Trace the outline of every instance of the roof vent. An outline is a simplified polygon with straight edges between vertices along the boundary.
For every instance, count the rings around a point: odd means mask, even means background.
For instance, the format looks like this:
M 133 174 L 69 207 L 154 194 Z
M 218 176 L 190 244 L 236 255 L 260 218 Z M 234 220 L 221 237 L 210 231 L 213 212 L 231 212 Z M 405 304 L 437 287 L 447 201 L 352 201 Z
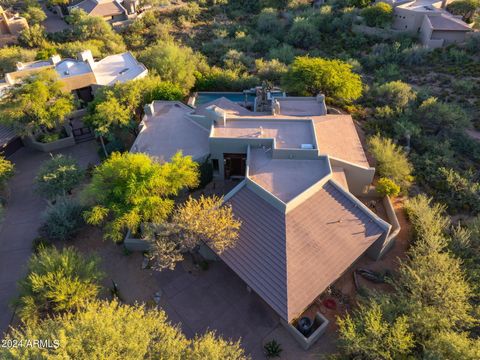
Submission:
M 119 75 L 123 75 L 125 73 L 130 69 L 128 68 L 126 68 L 122 70 L 119 72 Z
M 70 75 L 70 74 L 69 70 L 65 70 L 64 73 L 64 75 Z
M 314 149 L 314 148 L 313 144 L 301 144 L 301 149 L 306 149 L 310 150 Z

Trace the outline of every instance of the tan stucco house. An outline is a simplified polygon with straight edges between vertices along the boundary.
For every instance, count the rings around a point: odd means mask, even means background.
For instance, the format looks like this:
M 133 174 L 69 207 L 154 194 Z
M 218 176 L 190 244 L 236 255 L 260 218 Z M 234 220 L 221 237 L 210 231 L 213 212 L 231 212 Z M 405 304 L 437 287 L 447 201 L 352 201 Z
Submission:
M 12 14 L 6 11 L 0 6 L 0 47 L 10 44 L 16 43 L 19 35 L 25 29 L 29 27 L 27 22 L 25 18 L 21 17 L 17 14 Z
M 380 218 L 356 198 L 367 192 L 375 172 L 368 162 L 351 115 L 329 115 L 322 95 L 315 97 L 287 97 L 274 99 L 270 113 L 252 112 L 223 97 L 193 109 L 180 102 L 156 101 L 146 107 L 146 114 L 140 126 L 140 132 L 132 147 L 131 152 L 142 152 L 167 161 L 179 150 L 199 161 L 211 160 L 216 179 L 237 179 L 238 185 L 225 196 L 225 201 L 232 205 L 235 215 L 242 220 L 239 239 L 235 246 L 217 255 L 244 280 L 246 284 L 269 304 L 285 322 L 292 323 L 323 292 L 345 272 L 364 252 L 376 259 L 382 256 L 393 243 L 392 225 Z
M 50 59 L 37 61 L 26 63 L 18 63 L 16 71 L 5 74 L 5 81 L 0 84 L 0 90 L 19 82 L 26 77 L 34 73 L 47 69 L 51 69 L 55 70 L 65 86 L 65 90 L 73 92 L 77 98 L 86 102 L 90 101 L 93 97 L 93 92 L 97 86 L 110 86 L 118 82 L 123 82 L 141 78 L 147 75 L 148 71 L 145 66 L 137 61 L 133 55 L 129 52 L 108 56 L 100 60 L 95 61 L 90 50 L 86 50 L 78 54 L 77 59 L 63 59 L 58 55 L 54 55 Z
M 466 34 L 472 30 L 470 26 L 460 19 L 462 17 L 454 16 L 446 10 L 446 6 L 453 0 L 413 0 L 402 1 L 388 0 L 381 0 L 388 3 L 394 7 L 394 21 L 392 27 L 395 30 L 406 32 L 417 35 L 422 44 L 429 48 L 435 48 L 444 46 L 455 43 L 461 43 L 465 42 Z

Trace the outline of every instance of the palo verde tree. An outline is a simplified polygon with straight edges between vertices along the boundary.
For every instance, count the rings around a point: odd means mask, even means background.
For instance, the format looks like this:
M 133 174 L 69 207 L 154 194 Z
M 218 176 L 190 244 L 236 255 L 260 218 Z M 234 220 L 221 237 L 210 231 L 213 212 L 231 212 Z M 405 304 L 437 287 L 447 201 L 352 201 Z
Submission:
M 54 155 L 42 165 L 35 179 L 36 186 L 39 193 L 49 200 L 52 200 L 58 197 L 64 197 L 72 191 L 74 187 L 78 185 L 83 178 L 84 172 L 79 166 L 76 160 L 71 157 L 60 154 Z
M 295 93 L 302 96 L 313 96 L 322 93 L 329 97 L 339 101 L 350 102 L 359 98 L 362 93 L 362 82 L 360 76 L 352 71 L 351 65 L 339 60 L 330 60 L 321 58 L 301 57 L 297 57 L 290 66 L 283 80 L 283 85 L 288 92 Z
M 182 260 L 184 251 L 196 252 L 202 243 L 206 243 L 218 253 L 234 246 L 238 238 L 241 222 L 234 217 L 231 206 L 223 203 L 223 198 L 217 197 L 201 197 L 197 199 L 191 197 L 184 203 L 178 206 L 173 213 L 170 222 L 159 226 L 154 226 L 149 233 L 148 237 L 152 242 L 152 249 L 151 254 L 156 264 L 156 268 L 160 270 L 166 268 L 173 269 L 178 261 Z
M 21 83 L 10 87 L 0 101 L 0 122 L 13 128 L 19 136 L 30 136 L 42 133 L 50 133 L 58 131 L 65 122 L 65 116 L 74 110 L 74 104 L 73 95 L 63 90 L 63 84 L 59 81 L 56 73 L 52 70 L 47 70 L 31 76 L 27 78 Z
M 73 314 L 67 314 L 50 318 L 38 323 L 30 323 L 15 329 L 7 336 L 8 340 L 45 339 L 59 339 L 58 348 L 22 347 L 0 348 L 0 357 L 8 359 L 25 359 L 46 358 L 54 360 L 58 360 L 67 358 L 79 360 L 102 359 L 118 359 L 139 360 L 152 359 L 187 360 L 207 359 L 246 360 L 250 358 L 245 353 L 239 343 L 223 339 L 212 332 L 208 332 L 203 335 L 198 335 L 192 340 L 188 340 L 177 327 L 170 324 L 164 311 L 155 308 L 149 309 L 142 305 L 124 305 L 114 301 L 93 301 L 86 307 Z
M 51 315 L 75 311 L 87 304 L 88 301 L 95 299 L 100 289 L 99 282 L 103 276 L 102 272 L 98 269 L 99 259 L 95 256 L 85 257 L 73 248 L 66 248 L 60 251 L 53 247 L 40 248 L 38 254 L 33 254 L 28 264 L 28 271 L 26 277 L 19 282 L 20 294 L 17 302 L 19 315 L 24 322 L 35 321 Z
M 95 225 L 105 224 L 104 231 L 104 237 L 115 241 L 121 241 L 127 228 L 136 234 L 140 231 L 140 225 L 147 223 L 161 223 L 165 221 L 174 209 L 174 201 L 171 197 L 177 195 L 181 189 L 195 187 L 198 183 L 198 164 L 194 162 L 190 156 L 183 156 L 180 151 L 172 157 L 170 162 L 160 163 L 143 153 L 114 153 L 104 162 L 95 168 L 91 183 L 85 191 L 86 197 L 93 200 L 92 208 L 84 213 L 85 220 L 90 224 Z
M 404 190 L 409 187 L 413 179 L 411 174 L 413 169 L 411 164 L 410 164 L 406 155 L 401 149 L 388 138 L 383 138 L 378 135 L 370 137 L 368 141 L 369 150 L 376 159 L 378 171 L 381 177 L 388 178 L 392 180 Z

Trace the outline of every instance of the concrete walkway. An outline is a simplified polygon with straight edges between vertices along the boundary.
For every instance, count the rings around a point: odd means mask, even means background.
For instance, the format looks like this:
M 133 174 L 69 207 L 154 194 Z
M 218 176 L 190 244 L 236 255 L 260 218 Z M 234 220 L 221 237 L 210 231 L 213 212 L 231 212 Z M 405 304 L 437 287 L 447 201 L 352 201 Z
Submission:
M 17 295 L 17 281 L 25 275 L 27 262 L 32 252 L 32 240 L 38 236 L 37 231 L 41 224 L 41 214 L 46 205 L 45 200 L 41 199 L 34 191 L 33 181 L 42 163 L 50 157 L 48 153 L 43 153 L 27 148 L 21 148 L 10 159 L 15 165 L 15 175 L 9 182 L 10 195 L 6 209 L 3 222 L 0 226 L 0 335 L 7 329 L 13 318 L 13 310 L 10 304 Z M 98 163 L 97 144 L 92 140 L 55 153 L 67 154 L 77 159 L 80 165 L 85 168 L 90 163 Z

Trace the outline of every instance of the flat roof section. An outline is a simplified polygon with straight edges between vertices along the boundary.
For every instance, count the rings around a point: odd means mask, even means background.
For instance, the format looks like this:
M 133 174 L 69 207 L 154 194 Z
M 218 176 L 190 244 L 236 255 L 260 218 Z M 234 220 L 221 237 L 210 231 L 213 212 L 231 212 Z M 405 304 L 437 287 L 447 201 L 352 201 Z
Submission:
M 276 98 L 280 105 L 280 111 L 279 115 L 298 116 L 314 116 L 325 115 L 327 111 L 326 110 L 324 103 L 319 102 L 316 98 L 291 98 L 288 97 L 284 98 Z
M 307 120 L 296 120 L 292 121 L 286 120 L 269 120 L 245 119 L 234 118 L 232 119 L 227 119 L 226 126 L 218 123 L 214 126 L 213 137 L 228 138 L 275 138 L 276 142 L 276 147 L 282 149 L 300 149 L 302 144 L 315 144 L 313 134 L 311 121 Z
M 287 203 L 319 181 L 329 174 L 329 167 L 326 158 L 321 158 L 317 160 L 279 159 L 272 159 L 271 154 L 271 150 L 267 152 L 263 149 L 251 149 L 249 161 L 249 178 L 257 184 L 281 200 L 282 202 Z
M 130 52 L 126 52 L 124 53 L 108 56 L 99 61 L 94 63 L 93 71 L 98 85 L 112 85 L 117 82 L 124 82 L 130 80 L 136 79 L 144 73 L 146 74 L 147 70 L 144 65 L 138 62 Z
M 89 64 L 85 62 L 77 60 L 71 59 L 64 59 L 55 65 L 55 69 L 59 74 L 62 78 L 89 73 L 93 71 L 92 70 Z
M 168 102 L 155 101 L 154 106 L 155 116 L 147 116 L 142 123 L 143 126 L 132 147 L 131 152 L 138 152 L 147 153 L 150 155 L 168 161 L 177 151 L 182 150 L 184 155 L 189 155 L 196 159 L 203 157 L 209 153 L 209 132 L 205 129 L 191 120 L 186 115 L 191 111 L 185 105 L 173 102 Z
M 316 132 L 318 148 L 320 153 L 328 155 L 366 168 L 370 167 L 354 123 L 350 115 L 337 115 L 327 114 L 329 115 L 314 118 L 314 123 Z

